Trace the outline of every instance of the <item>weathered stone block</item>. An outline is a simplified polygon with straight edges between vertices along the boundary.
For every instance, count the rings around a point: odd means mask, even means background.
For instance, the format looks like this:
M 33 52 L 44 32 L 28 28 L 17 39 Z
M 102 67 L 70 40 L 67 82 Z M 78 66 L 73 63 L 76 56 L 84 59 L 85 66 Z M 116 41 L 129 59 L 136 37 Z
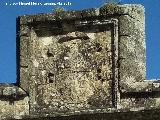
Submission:
M 147 110 L 152 110 L 153 113 L 158 114 L 151 109 L 159 109 L 160 105 L 160 93 L 159 95 L 160 86 L 159 81 L 145 81 L 145 57 L 144 8 L 140 5 L 122 5 L 108 4 L 100 8 L 77 11 L 62 11 L 60 16 L 56 13 L 32 15 L 25 15 L 18 18 L 17 23 L 18 27 L 17 32 L 17 58 L 18 66 L 18 87 L 13 85 L 0 85 L 0 108 L 0 119 L 59 119 L 92 119 L 96 120 L 103 119 L 113 119 L 126 120 L 126 115 L 130 115 L 133 117 L 127 117 L 127 119 L 141 120 L 144 119 L 143 114 L 148 115 Z
M 92 27 L 92 29 L 86 29 L 88 24 L 91 22 L 86 22 L 85 29 L 81 26 L 77 31 L 72 31 L 75 29 L 65 29 L 66 35 L 61 34 L 50 34 L 50 36 L 46 36 L 46 34 L 41 36 L 38 35 L 37 32 L 41 32 L 41 28 L 37 30 L 39 31 L 31 30 L 31 38 L 32 44 L 30 44 L 32 51 L 32 56 L 29 58 L 30 60 L 29 73 L 35 76 L 33 85 L 37 84 L 37 89 L 33 90 L 33 87 L 32 92 L 37 97 L 33 98 L 37 104 L 36 106 L 31 104 L 31 106 L 35 106 L 35 109 L 39 111 L 42 115 L 44 111 L 51 115 L 55 111 L 59 111 L 59 113 L 64 114 L 64 112 L 71 113 L 76 110 L 81 112 L 81 109 L 85 113 L 87 109 L 95 110 L 99 108 L 101 110 L 104 106 L 109 107 L 113 106 L 112 99 L 115 99 L 106 93 L 111 93 L 112 81 L 109 77 L 112 70 L 112 63 L 111 54 L 109 54 L 112 50 L 112 36 L 114 28 L 110 26 L 111 23 L 114 24 L 113 22 L 109 20 L 101 24 L 105 24 L 109 23 L 107 27 L 100 29 L 99 25 L 94 22 L 95 26 Z M 45 110 L 50 109 L 51 114 Z M 66 24 L 62 24 L 64 29 Z M 67 23 L 72 25 L 74 23 Z M 79 29 L 84 31 L 78 31 Z M 107 52 L 108 54 L 104 54 Z

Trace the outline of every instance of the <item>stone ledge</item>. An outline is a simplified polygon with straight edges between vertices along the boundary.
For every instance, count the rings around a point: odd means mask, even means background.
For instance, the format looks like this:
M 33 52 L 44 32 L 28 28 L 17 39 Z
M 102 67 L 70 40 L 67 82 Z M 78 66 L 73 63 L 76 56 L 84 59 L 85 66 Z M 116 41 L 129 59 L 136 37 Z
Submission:
M 24 116 L 29 115 L 29 97 L 27 93 L 26 95 L 26 92 L 17 86 L 13 84 L 0 84 L 0 109 L 1 107 L 0 112 L 0 118 L 1 120 L 18 119 L 22 119 L 23 117 Z
M 29 95 L 23 90 L 17 86 L 16 86 L 13 84 L 0 84 L 0 100 L 3 101 L 10 101 L 12 99 L 14 101 L 22 100 L 23 99 Z
M 24 120 L 111 120 L 109 119 L 116 120 L 154 120 L 152 119 L 157 120 L 159 119 L 159 114 L 160 110 L 158 109 L 154 109 L 156 110 L 145 110 L 130 112 L 132 111 L 128 112 L 121 112 L 109 113 L 105 113 L 91 114 L 75 115 L 70 116 L 52 117 L 42 117 L 34 118 L 28 117 L 22 119 Z
M 59 20 L 63 20 L 66 19 L 70 20 L 71 19 L 79 19 L 95 17 L 100 16 L 115 16 L 126 15 L 130 15 L 130 17 L 137 19 L 144 19 L 144 14 L 143 12 L 144 8 L 143 6 L 139 4 L 140 5 L 134 4 L 125 4 L 123 5 L 115 5 L 111 6 L 105 5 L 100 8 L 95 9 L 95 8 L 88 9 L 84 10 L 74 11 L 62 11 L 61 14 L 61 18 L 57 19 Z M 29 15 L 27 15 L 21 16 L 16 19 L 20 19 L 20 23 L 21 25 L 30 23 L 34 22 L 43 21 L 55 21 L 57 20 L 56 15 L 55 13 L 49 13 L 45 14 Z
M 141 93 L 141 92 L 145 93 L 152 92 L 159 92 L 160 94 L 160 80 L 154 81 L 156 80 L 148 81 L 146 80 L 142 82 L 127 81 L 121 81 L 120 84 L 120 88 L 122 93 L 135 93 L 133 92 L 137 93 L 135 92 Z

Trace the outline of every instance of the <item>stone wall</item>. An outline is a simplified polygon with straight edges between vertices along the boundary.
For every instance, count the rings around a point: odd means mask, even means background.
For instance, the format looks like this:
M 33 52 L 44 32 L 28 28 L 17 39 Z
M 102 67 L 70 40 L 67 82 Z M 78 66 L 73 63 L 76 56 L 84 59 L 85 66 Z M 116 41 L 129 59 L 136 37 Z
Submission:
M 145 81 L 145 74 L 146 70 L 145 65 L 145 29 L 144 7 L 140 5 L 123 5 L 107 4 L 100 8 L 94 9 L 90 9 L 79 11 L 63 11 L 59 14 L 53 13 L 48 14 L 26 15 L 17 18 L 17 86 L 13 85 L 0 85 L 0 95 L 2 96 L 0 99 L 0 104 L 2 107 L 0 115 L 2 119 L 8 119 L 12 118 L 19 119 L 85 119 L 91 119 L 95 120 L 102 119 L 118 119 L 122 120 L 127 114 L 129 119 L 130 117 L 134 119 L 145 119 L 143 115 L 148 115 L 148 110 L 156 117 L 158 113 L 154 111 L 160 107 L 160 85 L 159 81 Z

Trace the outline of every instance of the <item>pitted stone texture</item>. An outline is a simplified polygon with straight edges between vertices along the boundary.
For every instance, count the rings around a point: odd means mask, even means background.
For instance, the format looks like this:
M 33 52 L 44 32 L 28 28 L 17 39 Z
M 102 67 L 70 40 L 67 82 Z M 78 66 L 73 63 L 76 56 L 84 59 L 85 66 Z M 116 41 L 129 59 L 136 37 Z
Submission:
M 95 27 L 93 26 L 91 30 L 87 29 L 81 33 L 81 31 L 69 32 L 64 35 L 59 35 L 45 36 L 37 34 L 36 35 L 37 31 L 31 30 L 31 37 L 33 46 L 31 48 L 33 49 L 32 62 L 30 63 L 32 67 L 31 70 L 32 70 L 31 74 L 35 75 L 34 82 L 29 82 L 34 85 L 37 86 L 36 91 L 33 87 L 30 94 L 35 93 L 35 98 L 31 97 L 31 105 L 34 109 L 34 103 L 38 103 L 35 106 L 35 110 L 39 110 L 42 115 L 44 110 L 46 113 L 50 114 L 55 111 L 61 113 L 68 112 L 72 112 L 90 109 L 105 108 L 112 106 L 111 78 L 110 78 L 112 70 L 111 48 L 112 32 L 112 28 L 105 27 L 101 28 L 102 30 L 98 29 L 101 27 Z M 48 108 L 52 112 L 50 113 L 48 112 Z
M 121 32 L 119 34 L 121 35 L 132 36 L 132 35 L 136 37 L 145 37 L 144 34 L 145 33 L 144 28 L 145 30 L 144 25 L 145 23 L 143 22 L 145 22 L 143 18 L 142 20 L 144 21 L 137 21 L 137 20 L 133 18 L 128 15 L 123 15 L 119 17 L 119 20 L 120 24 L 119 22 L 120 27 L 119 31 Z

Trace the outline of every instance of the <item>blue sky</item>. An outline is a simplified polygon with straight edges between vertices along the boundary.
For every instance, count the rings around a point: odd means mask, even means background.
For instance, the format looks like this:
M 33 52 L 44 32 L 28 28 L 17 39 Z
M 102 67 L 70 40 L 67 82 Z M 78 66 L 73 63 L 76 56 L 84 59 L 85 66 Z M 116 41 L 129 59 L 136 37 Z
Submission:
M 106 0 L 1 0 L 0 5 L 0 83 L 15 83 L 16 81 L 16 17 L 20 15 L 29 14 L 43 13 L 52 12 L 52 8 L 55 6 L 10 6 L 9 4 L 20 2 L 43 2 L 41 3 L 50 2 L 69 2 L 72 4 L 69 6 L 63 6 L 65 9 L 76 10 L 87 8 L 98 7 L 102 5 L 105 1 Z M 146 10 L 145 12 L 146 16 L 146 34 L 147 60 L 146 58 L 147 64 L 147 74 L 146 78 L 151 79 L 160 78 L 160 11 L 160 1 L 158 0 L 121 0 L 122 3 L 138 3 L 144 5 Z

